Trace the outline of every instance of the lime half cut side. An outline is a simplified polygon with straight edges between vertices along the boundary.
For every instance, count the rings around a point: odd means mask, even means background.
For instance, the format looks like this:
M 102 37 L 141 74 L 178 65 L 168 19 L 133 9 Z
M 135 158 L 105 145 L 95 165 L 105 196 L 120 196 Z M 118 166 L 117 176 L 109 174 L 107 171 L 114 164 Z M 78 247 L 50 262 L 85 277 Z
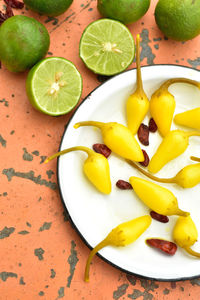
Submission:
M 52 57 L 44 59 L 34 66 L 30 71 L 27 78 L 26 85 L 26 89 L 28 97 L 33 107 L 42 112 L 49 115 L 53 116 L 57 116 L 65 114 L 71 111 L 75 107 L 79 100 L 82 92 L 82 78 L 79 72 L 73 63 L 66 59 L 61 57 Z
M 80 56 L 83 61 L 89 69 L 98 74 L 110 76 L 121 72 L 125 70 L 132 62 L 134 58 L 135 52 L 135 44 L 132 35 L 129 30 L 125 25 L 118 21 L 107 19 L 101 19 L 96 21 L 95 21 L 87 26 L 82 35 L 80 42 Z

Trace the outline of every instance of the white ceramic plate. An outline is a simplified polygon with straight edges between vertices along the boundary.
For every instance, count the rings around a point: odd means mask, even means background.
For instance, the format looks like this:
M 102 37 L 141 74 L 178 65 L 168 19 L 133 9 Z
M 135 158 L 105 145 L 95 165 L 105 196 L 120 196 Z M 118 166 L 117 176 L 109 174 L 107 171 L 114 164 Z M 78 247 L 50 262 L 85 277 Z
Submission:
M 137 197 L 132 190 L 122 191 L 114 185 L 119 178 L 128 181 L 130 176 L 144 177 L 131 167 L 122 159 L 113 154 L 109 157 L 112 185 L 112 192 L 107 197 L 99 193 L 84 176 L 82 166 L 87 156 L 84 152 L 73 152 L 60 157 L 58 161 L 58 178 L 61 196 L 69 214 L 72 222 L 77 230 L 88 246 L 93 247 L 98 243 L 115 227 L 119 224 L 142 215 L 148 214 L 149 210 Z M 147 230 L 135 243 L 123 248 L 106 247 L 99 252 L 100 257 L 115 266 L 127 272 L 138 275 L 159 280 L 180 280 L 192 278 L 200 275 L 200 260 L 187 254 L 183 249 L 179 248 L 174 256 L 168 256 L 146 245 L 145 239 L 154 237 L 172 240 L 172 230 L 177 217 L 172 215 L 169 222 L 165 224 L 152 220 L 152 224 Z M 73 125 L 77 122 L 87 120 L 93 120 L 106 122 L 115 121 L 126 125 L 125 110 L 126 99 L 134 91 L 136 83 L 136 69 L 122 73 L 112 78 L 93 91 L 82 103 L 75 112 L 65 130 L 60 146 L 60 150 L 77 145 L 82 145 L 90 147 L 95 143 L 103 143 L 99 129 L 92 127 L 82 127 L 74 130 Z M 142 68 L 142 73 L 144 88 L 149 98 L 165 79 L 176 77 L 184 77 L 200 81 L 200 71 L 185 67 L 170 65 L 156 65 Z M 177 196 L 180 208 L 190 213 L 200 233 L 200 185 L 190 189 L 183 189 L 174 184 L 162 184 Z M 169 89 L 174 95 L 177 103 L 175 113 L 200 106 L 200 92 L 196 87 L 185 84 L 174 84 Z M 182 168 L 193 161 L 188 158 L 192 155 L 200 156 L 200 137 L 191 137 L 189 146 L 185 153 L 165 166 L 157 175 L 161 177 L 172 177 Z M 151 157 L 162 140 L 157 132 L 150 134 L 150 145 L 146 147 L 141 145 Z M 200 241 L 192 247 L 200 253 Z M 150 116 L 148 115 L 144 121 L 147 125 Z M 173 123 L 172 129 L 177 128 Z

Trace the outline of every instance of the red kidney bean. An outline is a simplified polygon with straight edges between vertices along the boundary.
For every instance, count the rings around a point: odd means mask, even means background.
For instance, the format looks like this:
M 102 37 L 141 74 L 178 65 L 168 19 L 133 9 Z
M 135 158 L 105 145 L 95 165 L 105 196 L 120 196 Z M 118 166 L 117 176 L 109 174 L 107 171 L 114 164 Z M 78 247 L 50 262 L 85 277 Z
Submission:
M 103 155 L 107 158 L 108 158 L 111 153 L 111 150 L 104 144 L 99 144 L 97 143 L 93 145 L 93 149 L 94 151 Z
M 153 118 L 151 118 L 149 122 L 149 131 L 152 132 L 156 132 L 157 130 L 157 126 Z
M 144 161 L 143 162 L 139 162 L 142 166 L 147 167 L 149 165 L 149 161 L 150 161 L 149 157 L 146 151 L 142 149 L 142 150 L 144 157 Z
M 177 249 L 177 245 L 175 243 L 165 240 L 154 238 L 150 239 L 148 239 L 147 238 L 146 243 L 149 245 L 158 249 L 159 249 L 164 252 L 168 254 L 169 255 L 173 255 L 175 254 Z
M 0 11 L 0 26 L 7 18 L 5 13 L 4 15 L 4 13 Z
M 154 211 L 151 211 L 150 214 L 152 218 L 160 222 L 165 223 L 169 222 L 169 218 L 167 216 L 159 214 Z
M 116 186 L 121 189 L 123 190 L 132 189 L 133 189 L 131 184 L 128 182 L 123 180 L 119 180 L 116 182 Z
M 0 25 L 6 20 L 14 15 L 12 10 L 11 6 L 7 5 L 6 10 L 6 12 L 4 13 L 0 11 Z
M 20 9 L 22 9 L 24 7 L 24 3 L 17 0 L 4 0 L 6 4 L 13 8 Z
M 138 138 L 141 143 L 146 146 L 150 145 L 149 144 L 149 127 L 146 125 L 142 123 L 139 128 L 137 134 L 138 134 Z

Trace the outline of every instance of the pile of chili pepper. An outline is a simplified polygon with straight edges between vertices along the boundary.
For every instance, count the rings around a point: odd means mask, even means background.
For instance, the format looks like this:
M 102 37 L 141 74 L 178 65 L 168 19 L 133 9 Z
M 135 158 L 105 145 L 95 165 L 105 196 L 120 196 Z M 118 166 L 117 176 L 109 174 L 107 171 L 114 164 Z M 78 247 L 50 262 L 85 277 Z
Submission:
M 190 159 L 198 162 L 189 165 L 183 168 L 172 178 L 159 178 L 151 173 L 156 173 L 160 170 L 168 163 L 180 155 L 187 149 L 190 136 L 200 136 L 200 132 L 195 130 L 200 128 L 200 108 L 198 108 L 178 114 L 174 117 L 174 114 L 176 104 L 174 96 L 168 91 L 170 85 L 176 83 L 185 83 L 193 85 L 200 89 L 200 83 L 196 81 L 184 78 L 173 78 L 166 81 L 155 91 L 149 100 L 143 88 L 140 64 L 140 36 L 137 34 L 136 45 L 137 85 L 135 92 L 129 96 L 126 105 L 127 127 L 116 122 L 110 122 L 106 123 L 94 121 L 83 121 L 75 124 L 74 128 L 78 128 L 82 126 L 93 126 L 98 128 L 101 132 L 104 144 L 93 144 L 93 150 L 82 146 L 78 146 L 66 149 L 51 156 L 45 162 L 49 161 L 60 155 L 73 151 L 84 151 L 88 156 L 83 165 L 83 170 L 87 178 L 99 192 L 106 194 L 111 193 L 111 186 L 110 173 L 108 159 L 112 152 L 125 159 L 128 164 L 150 179 L 162 183 L 171 183 L 176 184 L 183 188 L 190 188 L 195 186 L 200 183 L 200 158 L 194 157 Z M 180 209 L 178 205 L 178 201 L 175 195 L 169 190 L 151 181 L 137 177 L 131 176 L 128 181 L 120 179 L 116 182 L 116 186 L 122 190 L 132 190 L 138 197 L 150 210 L 150 215 L 145 215 L 121 224 L 115 228 L 91 251 L 86 264 L 85 275 L 85 281 L 89 281 L 89 270 L 92 258 L 99 251 L 103 248 L 109 245 L 117 247 L 123 247 L 132 243 L 146 231 L 150 225 L 153 219 L 160 222 L 165 223 L 169 222 L 168 216 L 178 215 L 179 216 L 173 230 L 173 238 L 174 242 L 155 237 L 146 239 L 146 244 L 150 246 L 158 249 L 169 255 L 174 255 L 177 250 L 177 245 L 193 256 L 200 257 L 200 254 L 190 248 L 197 241 L 198 235 L 197 229 L 189 213 Z M 161 143 L 150 161 L 147 151 L 141 148 L 135 136 L 137 134 L 138 140 L 145 146 L 149 146 L 149 134 L 158 131 L 163 139 Z M 176 130 L 171 130 L 171 126 L 173 118 L 176 124 L 187 126 L 194 129 L 190 131 Z M 149 110 L 151 116 L 148 126 L 142 123 Z M 147 171 L 141 167 L 149 167 Z

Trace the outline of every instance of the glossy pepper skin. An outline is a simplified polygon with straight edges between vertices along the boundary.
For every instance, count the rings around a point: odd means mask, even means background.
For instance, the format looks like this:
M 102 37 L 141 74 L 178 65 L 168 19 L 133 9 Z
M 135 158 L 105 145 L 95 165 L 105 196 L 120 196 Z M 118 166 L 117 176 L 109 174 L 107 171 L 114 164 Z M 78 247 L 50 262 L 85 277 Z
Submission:
M 136 54 L 137 74 L 137 87 L 134 93 L 131 95 L 129 97 L 126 104 L 126 110 L 128 127 L 134 135 L 137 133 L 139 127 L 147 113 L 149 109 L 149 101 L 144 91 L 142 81 L 141 75 L 140 60 L 140 49 L 139 51 L 140 45 L 140 35 L 138 34 L 136 38 Z
M 101 193 L 105 194 L 109 194 L 111 191 L 111 187 L 110 172 L 108 160 L 101 154 L 97 153 L 89 148 L 87 147 L 82 146 L 78 146 L 76 147 L 72 147 L 59 152 L 46 159 L 44 163 L 46 163 L 55 158 L 61 155 L 74 151 L 83 151 L 87 153 L 88 154 L 88 158 L 86 159 L 84 163 L 83 168 L 84 173 L 89 180 Z
M 153 156 L 149 164 L 148 169 L 151 173 L 156 173 L 163 168 L 166 164 L 180 155 L 186 150 L 189 144 L 189 137 L 194 136 L 200 136 L 200 132 L 195 131 L 187 132 L 180 130 L 173 130 L 168 133 L 159 146 L 156 152 Z
M 173 215 L 174 215 L 186 216 L 190 214 L 187 212 L 185 212 L 180 209 L 179 210 L 177 199 L 173 194 L 172 192 L 165 188 L 150 181 L 146 180 L 136 177 L 130 177 L 130 179 L 129 180 L 132 186 L 134 191 L 143 203 L 147 205 L 149 208 L 159 214 L 168 216 Z
M 175 83 L 186 83 L 194 85 L 200 88 L 200 84 L 196 81 L 184 78 L 173 78 L 166 81 L 161 85 L 159 89 L 154 92 L 150 100 L 150 112 L 158 127 L 160 134 L 164 137 L 169 133 L 171 126 L 176 105 L 174 96 L 168 91 L 169 86 Z
M 153 175 L 149 173 L 145 170 L 132 161 L 127 160 L 127 162 L 141 173 L 151 179 L 158 182 L 165 183 L 174 183 L 184 188 L 191 188 L 195 186 L 200 183 L 200 163 L 196 164 L 191 164 L 181 169 L 174 177 L 170 178 L 160 178 Z
M 91 251 L 86 264 L 85 272 L 85 276 L 84 278 L 86 282 L 89 282 L 89 270 L 91 262 L 93 257 L 98 251 L 107 246 L 110 246 L 123 247 L 132 243 L 137 239 L 138 239 L 141 234 L 149 227 L 152 221 L 151 217 L 149 215 L 145 215 L 132 220 L 127 222 L 122 223 L 112 230 L 103 241 L 102 241 Z
M 93 121 L 82 121 L 84 122 L 75 123 L 74 128 L 78 128 L 82 126 L 93 126 L 98 127 L 101 131 L 104 143 L 109 149 L 120 156 L 124 158 L 127 158 L 131 160 L 139 162 L 140 161 L 144 161 L 144 156 L 139 144 L 129 129 L 123 125 L 116 122 L 110 122 L 106 123 Z
M 200 107 L 197 108 L 183 112 L 184 113 L 180 113 L 176 115 L 175 114 L 174 121 L 176 124 L 192 128 L 196 129 L 200 129 Z
M 200 253 L 197 252 L 191 249 L 191 246 L 197 241 L 198 237 L 198 232 L 196 227 L 195 224 L 190 216 L 186 217 L 179 217 L 174 227 L 173 232 L 173 238 L 176 244 L 185 250 L 190 254 L 192 255 L 200 258 Z

